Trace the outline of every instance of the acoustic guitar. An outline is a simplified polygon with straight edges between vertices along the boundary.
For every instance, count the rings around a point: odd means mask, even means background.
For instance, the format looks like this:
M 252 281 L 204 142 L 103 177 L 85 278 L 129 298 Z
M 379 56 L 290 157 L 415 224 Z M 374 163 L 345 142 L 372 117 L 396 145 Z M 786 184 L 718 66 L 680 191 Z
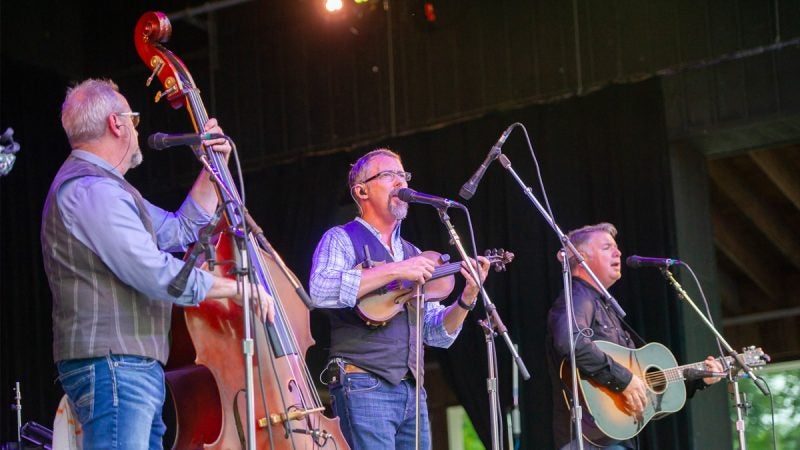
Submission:
M 396 280 L 391 283 L 364 296 L 358 300 L 355 310 L 368 326 L 384 326 L 396 315 L 402 311 L 406 303 L 415 298 L 415 283 L 410 281 Z M 453 277 L 445 278 L 461 271 L 461 262 L 449 262 L 449 257 L 432 251 L 427 251 L 420 254 L 431 259 L 440 265 L 435 268 L 431 278 L 427 280 L 424 286 L 425 301 L 440 301 L 447 297 L 453 289 L 454 283 Z M 501 249 L 490 249 L 485 252 L 484 256 L 488 259 L 495 271 L 504 271 L 506 265 L 513 261 L 514 253 Z M 378 261 L 375 265 L 383 263 Z M 360 264 L 357 268 L 363 268 Z
M 578 383 L 583 409 L 582 431 L 585 439 L 595 445 L 605 446 L 634 437 L 653 419 L 658 419 L 681 409 L 686 402 L 686 389 L 684 383 L 686 369 L 705 370 L 704 362 L 700 362 L 679 366 L 671 352 L 663 345 L 656 343 L 650 343 L 638 349 L 631 349 L 606 341 L 595 341 L 597 347 L 644 381 L 647 387 L 647 405 L 641 414 L 631 414 L 624 405 L 624 396 L 580 374 Z M 764 366 L 770 359 L 760 348 L 748 347 L 743 350 L 742 356 L 746 364 L 751 367 Z M 561 362 L 560 372 L 564 397 L 568 407 L 572 406 L 570 391 L 572 385 L 569 360 Z M 730 366 L 735 362 L 729 355 L 725 359 Z

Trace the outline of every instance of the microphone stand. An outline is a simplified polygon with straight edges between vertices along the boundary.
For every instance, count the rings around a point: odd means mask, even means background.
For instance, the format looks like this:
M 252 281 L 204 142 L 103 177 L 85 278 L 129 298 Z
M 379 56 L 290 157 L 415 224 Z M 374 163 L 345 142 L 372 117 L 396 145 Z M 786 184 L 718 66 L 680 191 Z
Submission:
M 572 254 L 594 282 L 595 286 L 604 298 L 606 303 L 610 306 L 619 318 L 624 318 L 626 313 L 600 282 L 578 251 L 558 226 L 550 215 L 532 193 L 531 188 L 525 185 L 511 165 L 510 161 L 503 153 L 497 157 L 501 164 L 512 176 L 520 186 L 525 194 L 557 235 L 563 247 L 564 263 L 569 263 L 566 255 Z M 578 398 L 577 383 L 577 369 L 575 361 L 575 352 L 573 338 L 572 320 L 569 320 L 570 352 L 571 371 L 573 379 L 573 420 L 575 421 L 576 435 L 579 445 L 579 449 L 583 450 L 583 438 L 581 424 L 581 410 Z M 572 305 L 571 284 L 571 274 L 567 264 L 563 278 L 565 299 L 569 319 L 571 312 Z
M 17 421 L 17 448 L 22 450 L 22 408 L 21 399 L 20 382 L 16 381 L 14 392 L 15 392 L 15 399 L 16 403 L 10 408 L 16 411 Z
M 460 239 L 451 222 L 446 208 L 437 208 L 438 213 L 450 236 L 451 244 L 455 246 L 462 259 L 466 264 L 471 276 L 479 286 L 487 316 L 487 320 L 478 322 L 484 328 L 487 350 L 487 362 L 488 368 L 487 383 L 490 405 L 490 415 L 492 450 L 500 450 L 500 431 L 502 419 L 499 408 L 498 386 L 496 368 L 496 351 L 494 343 L 495 329 L 504 339 L 525 380 L 529 379 L 530 375 L 509 336 L 508 331 L 497 312 L 496 307 L 483 287 L 477 270 L 463 246 Z
M 258 252 L 254 244 L 248 237 L 249 232 L 248 224 L 245 219 L 246 209 L 243 203 L 226 167 L 226 161 L 220 155 L 213 151 L 206 151 L 205 146 L 192 147 L 196 156 L 215 183 L 227 219 L 230 226 L 229 230 L 235 245 L 235 266 L 232 271 L 236 276 L 238 285 L 242 293 L 243 327 L 242 348 L 245 377 L 246 419 L 245 438 L 245 449 L 250 450 L 255 450 L 256 440 L 256 428 L 254 382 L 254 351 L 255 345 L 251 323 L 252 301 L 250 291 L 251 283 L 258 283 L 260 278 L 251 279 L 250 274 L 251 269 L 250 252 L 254 255 Z M 235 153 L 235 143 L 230 139 L 226 137 L 233 148 L 232 153 Z M 270 290 L 272 288 L 264 283 L 265 289 Z
M 571 386 L 572 398 L 571 419 L 573 423 L 575 435 L 578 443 L 578 449 L 583 450 L 584 444 L 582 429 L 582 406 L 578 397 L 578 372 L 577 368 L 575 346 L 574 331 L 574 308 L 572 292 L 572 274 L 569 265 L 569 260 L 565 247 L 560 250 L 562 265 L 562 277 L 568 326 L 570 367 L 571 373 Z
M 667 268 L 663 267 L 659 269 L 675 290 L 680 298 L 690 305 L 697 315 L 706 326 L 714 335 L 719 343 L 725 350 L 736 362 L 740 369 L 746 373 L 753 381 L 757 388 L 765 395 L 770 395 L 769 391 L 764 380 L 756 375 L 752 368 L 748 366 L 741 354 L 737 353 L 696 305 Z M 738 380 L 732 369 L 729 373 L 728 378 L 733 391 L 735 407 L 737 412 L 736 428 L 738 436 L 740 450 L 746 450 L 745 429 L 745 424 L 743 418 L 745 412 L 746 406 L 741 398 L 738 384 Z

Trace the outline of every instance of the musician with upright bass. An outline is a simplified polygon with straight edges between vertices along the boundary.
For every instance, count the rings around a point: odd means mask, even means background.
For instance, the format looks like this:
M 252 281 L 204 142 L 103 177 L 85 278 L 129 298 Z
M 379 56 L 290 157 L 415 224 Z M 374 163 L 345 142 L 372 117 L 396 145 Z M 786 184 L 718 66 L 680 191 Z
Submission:
M 416 413 L 406 405 L 414 405 L 416 384 L 422 385 L 422 367 L 416 366 L 417 355 L 415 302 L 406 296 L 397 297 L 401 307 L 392 318 L 380 313 L 380 320 L 370 320 L 364 312 L 359 313 L 358 304 L 373 295 L 380 295 L 392 282 L 407 281 L 422 284 L 433 277 L 437 264 L 400 236 L 400 223 L 406 216 L 408 204 L 396 197 L 396 191 L 407 187 L 412 174 L 405 171 L 399 156 L 388 149 L 376 149 L 361 157 L 351 168 L 348 180 L 350 192 L 360 211 L 360 216 L 347 224 L 330 229 L 324 234 L 314 254 L 309 293 L 315 307 L 325 309 L 331 324 L 330 360 L 325 372 L 333 400 L 333 408 L 346 439 L 353 449 L 414 449 L 416 440 Z M 422 327 L 424 344 L 446 348 L 455 340 L 469 311 L 474 308 L 479 288 L 462 266 L 460 271 L 467 281 L 464 289 L 456 302 L 447 307 L 435 302 L 423 302 Z M 420 449 L 430 449 L 430 432 L 423 389 L 418 413 Z M 479 275 L 485 280 L 490 263 L 485 257 L 479 257 Z
M 199 231 L 209 223 L 219 201 L 207 173 L 201 172 L 178 212 L 170 213 L 147 202 L 123 176 L 143 161 L 136 129 L 140 118 L 111 80 L 88 79 L 69 89 L 62 107 L 61 121 L 72 149 L 52 183 L 43 210 L 41 236 L 44 266 L 53 296 L 53 350 L 59 378 L 82 429 L 83 448 L 160 449 L 166 428 L 162 417 L 165 389 L 163 366 L 168 360 L 172 306 L 194 307 L 207 298 L 230 298 L 241 302 L 241 294 L 235 281 L 197 268 L 191 270 L 184 289 L 175 296 L 167 288 L 185 264 L 168 252 L 183 250 L 197 239 Z M 264 321 L 273 319 L 273 299 L 260 285 L 251 293 Z M 222 139 L 205 142 L 226 157 L 232 148 Z M 206 122 L 204 132 L 222 134 L 216 119 Z

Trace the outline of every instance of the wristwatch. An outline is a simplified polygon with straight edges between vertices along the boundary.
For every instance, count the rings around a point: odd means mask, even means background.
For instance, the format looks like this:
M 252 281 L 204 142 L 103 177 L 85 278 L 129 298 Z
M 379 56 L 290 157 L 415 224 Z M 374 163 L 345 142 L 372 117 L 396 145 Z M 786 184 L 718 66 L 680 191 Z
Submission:
M 475 307 L 477 303 L 477 298 L 470 304 L 465 303 L 462 299 L 460 295 L 457 301 L 458 306 L 465 310 L 470 311 L 472 311 Z

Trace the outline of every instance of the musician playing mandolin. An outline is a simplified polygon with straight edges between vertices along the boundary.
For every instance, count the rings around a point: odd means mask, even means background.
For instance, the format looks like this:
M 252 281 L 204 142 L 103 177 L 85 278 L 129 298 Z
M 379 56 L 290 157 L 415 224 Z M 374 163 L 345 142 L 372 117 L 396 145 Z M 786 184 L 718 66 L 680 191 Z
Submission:
M 367 323 L 355 308 L 361 299 L 397 280 L 425 283 L 434 273 L 435 263 L 424 256 L 419 256 L 420 250 L 400 237 L 400 223 L 406 216 L 408 204 L 395 197 L 397 190 L 408 186 L 411 174 L 405 171 L 399 156 L 388 149 L 376 149 L 361 157 L 351 168 L 348 179 L 350 192 L 360 211 L 360 216 L 345 225 L 334 227 L 325 233 L 315 251 L 310 283 L 310 290 L 313 306 L 326 309 L 331 325 L 330 361 L 326 369 L 328 385 L 344 436 L 353 450 L 414 449 L 416 432 L 415 395 L 416 381 L 422 386 L 422 367 L 418 367 L 421 380 L 416 380 L 416 322 L 413 301 L 383 325 Z M 457 301 L 447 307 L 435 302 L 424 302 L 423 344 L 447 348 L 457 337 L 467 313 L 474 308 L 479 289 L 461 262 L 461 272 L 467 283 Z M 420 449 L 430 449 L 430 431 L 424 389 L 421 389 L 419 414 L 420 420 Z M 479 276 L 486 278 L 490 261 L 479 256 Z M 360 267 L 366 260 L 387 262 L 372 266 Z
M 163 364 L 167 364 L 172 305 L 195 306 L 205 298 L 230 298 L 240 302 L 236 281 L 193 268 L 183 292 L 176 298 L 168 293 L 168 286 L 185 264 L 167 252 L 183 250 L 198 239 L 198 233 L 217 209 L 218 198 L 207 173 L 201 172 L 178 212 L 172 213 L 150 204 L 123 176 L 143 161 L 136 130 L 139 118 L 111 80 L 89 79 L 69 89 L 62 107 L 61 120 L 72 150 L 53 181 L 44 206 L 41 233 L 43 260 L 53 297 L 53 352 L 61 383 L 82 429 L 82 447 L 88 449 L 161 449 L 165 426 L 161 415 L 165 396 Z M 259 286 L 254 292 L 262 320 L 272 320 L 272 298 Z M 210 140 L 213 150 L 228 155 L 232 148 L 223 140 Z M 223 133 L 215 119 L 207 121 L 205 132 Z
M 642 379 L 600 349 L 594 341 L 607 341 L 623 347 L 634 348 L 634 344 L 628 332 L 624 330 L 621 320 L 607 304 L 591 278 L 573 256 L 569 260 L 572 276 L 572 292 L 575 317 L 573 328 L 578 337 L 575 341 L 576 364 L 580 373 L 605 389 L 618 393 L 625 412 L 632 415 L 640 414 L 647 406 L 647 386 Z M 548 364 L 552 385 L 554 448 L 564 450 L 578 447 L 575 439 L 568 405 L 563 392 L 564 384 L 571 381 L 562 379 L 559 368 L 562 363 L 569 365 L 569 339 L 565 299 L 563 291 L 549 310 L 547 336 Z M 609 222 L 593 225 L 588 225 L 568 233 L 569 238 L 603 286 L 607 289 L 621 278 L 621 254 L 615 240 L 617 229 Z M 619 441 L 604 441 L 600 447 L 584 439 L 584 449 L 591 450 L 602 448 L 619 450 L 637 448 L 634 439 Z M 696 391 L 716 382 L 719 378 L 710 377 L 686 383 L 690 397 Z M 721 363 L 710 356 L 703 362 L 708 371 L 723 372 Z M 585 408 L 582 414 L 587 417 L 589 413 Z

